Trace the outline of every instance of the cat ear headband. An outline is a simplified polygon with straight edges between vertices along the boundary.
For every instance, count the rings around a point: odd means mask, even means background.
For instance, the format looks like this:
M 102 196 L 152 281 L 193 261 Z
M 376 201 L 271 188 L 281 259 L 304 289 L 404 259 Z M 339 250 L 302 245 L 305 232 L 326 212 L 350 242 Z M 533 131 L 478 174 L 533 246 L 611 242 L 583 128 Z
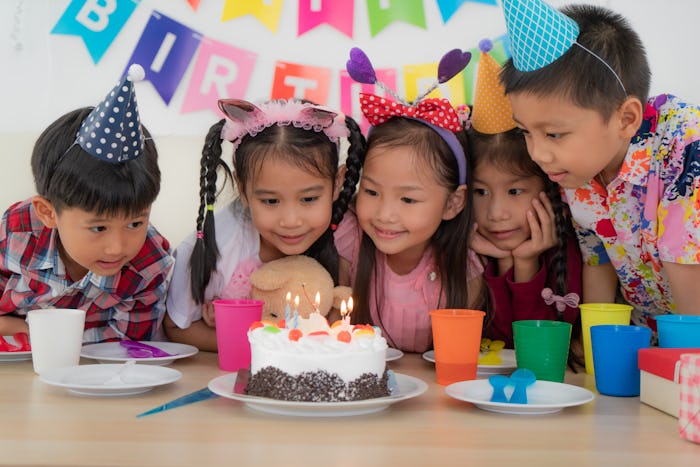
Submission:
M 349 136 L 349 132 L 343 115 L 321 106 L 294 100 L 273 100 L 258 106 L 247 101 L 236 99 L 222 99 L 217 102 L 220 109 L 227 118 L 221 133 L 222 138 L 233 143 L 235 151 L 243 136 L 248 135 L 253 137 L 265 129 L 274 125 L 283 126 L 293 125 L 294 127 L 316 132 L 323 132 L 333 143 L 338 143 L 340 138 Z
M 351 78 L 360 83 L 377 85 L 392 96 L 395 100 L 367 93 L 360 93 L 360 106 L 363 113 L 372 126 L 380 125 L 393 117 L 402 117 L 412 119 L 429 127 L 437 133 L 451 149 L 457 161 L 459 173 L 459 184 L 466 184 L 466 157 L 462 146 L 454 133 L 462 130 L 466 123 L 465 113 L 456 111 L 448 100 L 444 98 L 426 98 L 426 96 L 441 84 L 447 82 L 467 66 L 471 58 L 471 53 L 456 49 L 452 50 L 443 56 L 438 65 L 438 80 L 411 103 L 403 99 L 381 82 L 377 80 L 375 71 L 370 61 L 364 52 L 357 47 L 350 50 L 350 60 L 346 63 L 346 68 Z

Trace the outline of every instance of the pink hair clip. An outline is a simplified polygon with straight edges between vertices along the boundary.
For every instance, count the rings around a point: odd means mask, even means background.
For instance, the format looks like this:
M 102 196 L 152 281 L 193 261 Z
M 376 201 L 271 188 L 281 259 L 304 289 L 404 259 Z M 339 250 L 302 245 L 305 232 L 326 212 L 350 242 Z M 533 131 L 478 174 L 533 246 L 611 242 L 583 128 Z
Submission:
M 541 293 L 541 295 L 547 305 L 557 304 L 556 305 L 558 312 L 563 313 L 567 306 L 572 308 L 576 308 L 578 306 L 580 298 L 576 293 L 571 293 L 561 296 L 554 294 L 551 288 L 544 288 Z

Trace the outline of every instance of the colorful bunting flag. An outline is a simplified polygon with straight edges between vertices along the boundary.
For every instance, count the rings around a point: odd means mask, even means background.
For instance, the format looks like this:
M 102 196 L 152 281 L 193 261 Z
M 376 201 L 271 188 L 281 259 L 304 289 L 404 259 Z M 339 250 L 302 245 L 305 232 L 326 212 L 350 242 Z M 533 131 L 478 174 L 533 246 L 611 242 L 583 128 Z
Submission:
M 362 113 L 359 106 L 359 93 L 363 92 L 376 94 L 382 96 L 386 95 L 380 87 L 370 84 L 358 83 L 350 77 L 346 70 L 340 71 L 340 109 L 344 114 L 352 116 L 360 125 L 361 130 L 366 134 L 370 125 Z M 393 69 L 375 69 L 375 73 L 378 80 L 383 83 L 391 89 L 396 91 L 396 71 Z
M 187 0 L 192 9 L 196 11 L 198 9 L 200 2 L 200 0 Z
M 354 8 L 354 0 L 299 0 L 298 21 L 298 37 L 323 23 L 328 24 L 352 39 L 353 30 Z
M 154 10 L 127 64 L 137 63 L 142 65 L 146 73 L 146 80 L 150 81 L 166 104 L 169 104 L 188 66 L 198 47 L 202 37 L 199 33 L 180 23 Z
M 250 14 L 254 16 L 273 33 L 277 33 L 283 2 L 283 0 L 226 0 L 223 11 L 221 20 L 226 21 Z
M 444 23 L 446 23 L 463 4 L 468 2 L 475 3 L 481 3 L 494 6 L 498 6 L 497 4 L 497 0 L 436 0 Z
M 390 24 L 395 21 L 400 20 L 426 30 L 426 25 L 425 12 L 423 6 L 423 0 L 367 0 L 367 6 L 371 37 L 375 36 Z
M 82 38 L 93 60 L 97 64 L 110 46 L 141 0 L 72 0 L 52 30 L 50 34 L 76 35 Z
M 182 108 L 182 113 L 186 113 L 206 109 L 210 109 L 218 113 L 217 99 L 230 98 L 245 98 L 248 86 L 257 57 L 256 53 L 207 38 L 204 38 L 201 42 L 188 88 Z
M 404 74 L 405 96 L 409 101 L 413 100 L 437 81 L 438 62 L 434 63 L 408 65 L 403 67 Z M 464 87 L 462 73 L 459 73 L 446 83 L 440 86 L 430 93 L 427 97 L 445 97 L 455 104 L 464 103 Z
M 326 105 L 328 102 L 328 96 L 330 85 L 330 81 L 332 72 L 329 68 L 319 67 L 283 62 L 276 62 L 275 67 L 273 83 L 273 88 L 271 94 L 271 99 L 284 99 L 293 98 L 306 99 L 320 105 Z

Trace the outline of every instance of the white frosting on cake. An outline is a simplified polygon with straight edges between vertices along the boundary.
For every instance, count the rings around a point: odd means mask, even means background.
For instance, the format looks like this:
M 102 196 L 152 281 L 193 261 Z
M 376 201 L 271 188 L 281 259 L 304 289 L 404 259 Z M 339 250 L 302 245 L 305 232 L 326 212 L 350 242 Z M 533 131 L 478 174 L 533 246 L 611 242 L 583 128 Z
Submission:
M 297 340 L 289 339 L 289 332 L 294 330 L 284 328 L 271 330 L 264 327 L 258 327 L 249 331 L 248 336 L 251 348 L 251 375 L 266 367 L 274 367 L 294 377 L 303 372 L 324 370 L 331 374 L 337 374 L 347 383 L 356 379 L 366 372 L 381 378 L 384 373 L 387 343 L 377 328 L 372 332 L 366 330 L 351 332 L 352 337 L 349 343 L 338 340 L 337 335 L 342 329 L 338 326 L 330 331 L 330 334 L 318 335 L 305 334 Z

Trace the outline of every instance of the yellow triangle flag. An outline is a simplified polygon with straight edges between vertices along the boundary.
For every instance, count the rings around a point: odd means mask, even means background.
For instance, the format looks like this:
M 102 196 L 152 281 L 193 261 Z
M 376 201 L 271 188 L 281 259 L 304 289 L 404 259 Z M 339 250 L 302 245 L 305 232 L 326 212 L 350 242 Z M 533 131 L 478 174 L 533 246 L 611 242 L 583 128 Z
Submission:
M 276 33 L 278 28 L 283 2 L 283 0 L 226 0 L 223 9 L 221 21 L 226 21 L 250 14 L 254 16 L 272 32 Z

